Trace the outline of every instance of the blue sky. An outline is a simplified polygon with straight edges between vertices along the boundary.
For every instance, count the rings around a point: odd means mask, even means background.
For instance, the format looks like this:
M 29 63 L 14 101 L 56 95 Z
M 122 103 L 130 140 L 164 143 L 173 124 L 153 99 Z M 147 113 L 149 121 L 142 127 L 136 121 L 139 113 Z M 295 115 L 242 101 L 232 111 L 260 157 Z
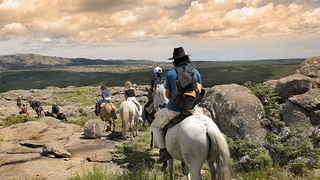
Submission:
M 196 1 L 184 0 L 141 0 L 137 1 L 129 0 L 58 0 L 54 1 L 46 0 L 0 0 L 0 55 L 23 53 L 29 53 L 70 58 L 82 57 L 93 59 L 146 59 L 158 61 L 165 61 L 172 56 L 173 48 L 183 46 L 187 54 L 191 54 L 191 60 L 219 61 L 224 60 L 248 60 L 286 58 L 306 58 L 320 55 L 319 45 L 320 41 L 320 0 L 200 0 Z

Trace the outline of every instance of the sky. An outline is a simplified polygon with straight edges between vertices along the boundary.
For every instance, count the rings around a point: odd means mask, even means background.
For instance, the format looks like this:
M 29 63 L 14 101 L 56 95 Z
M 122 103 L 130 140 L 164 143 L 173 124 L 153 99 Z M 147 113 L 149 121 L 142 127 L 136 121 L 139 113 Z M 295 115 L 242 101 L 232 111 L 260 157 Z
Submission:
M 207 61 L 244 60 L 295 58 L 306 58 L 320 55 L 320 0 L 191 0 L 0 0 L 0 55 L 7 55 L 20 53 L 45 55 L 69 58 L 108 59 L 126 59 L 166 61 L 172 56 L 174 48 L 182 46 L 192 61 L 202 60 Z

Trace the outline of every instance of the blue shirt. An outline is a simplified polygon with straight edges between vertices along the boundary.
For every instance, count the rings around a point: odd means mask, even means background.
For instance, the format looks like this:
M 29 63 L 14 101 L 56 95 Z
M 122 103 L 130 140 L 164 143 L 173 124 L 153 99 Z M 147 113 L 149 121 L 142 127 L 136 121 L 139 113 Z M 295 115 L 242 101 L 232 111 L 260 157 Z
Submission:
M 110 96 L 110 92 L 109 91 L 105 89 L 105 90 L 102 91 L 105 97 L 109 97 Z
M 171 98 L 175 90 L 174 84 L 178 77 L 177 75 L 177 71 L 173 68 L 166 74 L 166 81 L 165 88 L 170 90 L 170 96 L 169 101 L 167 105 L 167 108 L 170 110 L 177 112 L 181 112 L 183 111 L 179 108 L 175 107 L 174 103 L 173 102 L 172 98 Z M 201 76 L 197 69 L 193 68 L 192 71 L 192 72 L 196 74 L 197 78 L 197 82 L 201 84 L 202 86 L 202 81 Z M 179 67 L 181 69 L 182 66 L 185 66 L 185 68 L 187 71 L 190 66 L 188 63 L 183 62 L 181 63 L 180 63 L 176 66 Z

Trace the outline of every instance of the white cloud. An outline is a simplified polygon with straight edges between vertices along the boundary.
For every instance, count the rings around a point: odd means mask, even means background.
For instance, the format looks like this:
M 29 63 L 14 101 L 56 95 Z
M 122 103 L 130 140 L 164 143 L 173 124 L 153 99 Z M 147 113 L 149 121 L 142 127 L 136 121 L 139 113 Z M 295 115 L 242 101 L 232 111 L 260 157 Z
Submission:
M 7 24 L 0 30 L 5 32 L 8 33 L 13 34 L 18 33 L 22 33 L 28 30 L 27 29 L 24 25 L 23 25 L 20 23 L 10 23 L 12 24 Z
M 52 43 L 53 42 L 52 38 L 46 37 L 42 39 L 41 38 L 41 42 L 48 43 Z
M 178 37 L 192 39 L 192 38 L 210 41 L 228 39 L 236 39 L 250 37 L 266 37 L 278 35 L 316 34 L 320 33 L 320 16 L 319 1 L 295 0 L 291 1 L 287 0 L 201 0 L 194 1 L 188 0 L 141 0 L 137 1 L 127 0 L 90 0 L 54 0 L 1 0 L 0 5 L 0 41 L 14 39 L 23 35 L 26 40 L 31 37 L 35 40 L 29 43 L 55 43 L 60 42 L 81 44 L 117 42 L 130 42 L 155 41 L 163 39 L 174 39 Z

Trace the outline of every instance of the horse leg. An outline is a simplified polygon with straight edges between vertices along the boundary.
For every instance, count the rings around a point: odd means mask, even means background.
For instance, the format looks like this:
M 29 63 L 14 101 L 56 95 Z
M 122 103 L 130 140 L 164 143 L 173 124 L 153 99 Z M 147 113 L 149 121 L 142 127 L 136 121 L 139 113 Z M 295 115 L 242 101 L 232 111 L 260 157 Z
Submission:
M 169 168 L 170 176 L 170 180 L 173 180 L 174 178 L 174 171 L 173 167 L 174 169 L 173 164 L 173 158 L 170 158 L 169 161 Z
M 135 126 L 136 137 L 137 135 L 138 137 L 138 126 L 139 120 L 138 120 L 134 122 Z
M 198 169 L 196 170 L 189 170 L 191 171 L 189 175 L 188 173 L 188 179 L 190 179 L 190 175 L 191 175 L 192 179 L 191 177 L 192 180 L 202 180 L 201 173 L 200 171 L 202 170 Z
M 112 117 L 113 130 L 114 132 L 115 130 L 115 119 Z
M 128 123 L 131 124 L 129 126 L 130 136 L 131 140 L 134 140 L 134 135 L 132 122 Z
M 190 177 L 190 173 L 188 168 L 185 164 L 184 162 L 181 162 L 182 167 L 182 171 L 184 175 L 188 177 L 189 180 Z
M 150 144 L 150 148 L 154 147 L 153 146 L 153 132 L 151 130 L 151 137 Z
M 215 162 L 213 161 L 208 161 L 208 163 L 210 171 L 211 176 L 211 180 L 216 180 L 217 179 L 216 174 L 216 169 Z
M 187 166 L 184 169 L 189 171 L 183 172 L 187 174 L 187 178 L 190 179 L 190 175 L 192 180 L 200 180 L 202 179 L 201 174 L 201 170 L 202 166 L 206 159 L 205 160 L 203 156 L 202 158 L 200 154 L 192 154 L 195 156 L 191 156 L 185 155 L 183 157 L 185 166 Z M 201 151 L 200 151 L 198 152 L 203 152 Z

